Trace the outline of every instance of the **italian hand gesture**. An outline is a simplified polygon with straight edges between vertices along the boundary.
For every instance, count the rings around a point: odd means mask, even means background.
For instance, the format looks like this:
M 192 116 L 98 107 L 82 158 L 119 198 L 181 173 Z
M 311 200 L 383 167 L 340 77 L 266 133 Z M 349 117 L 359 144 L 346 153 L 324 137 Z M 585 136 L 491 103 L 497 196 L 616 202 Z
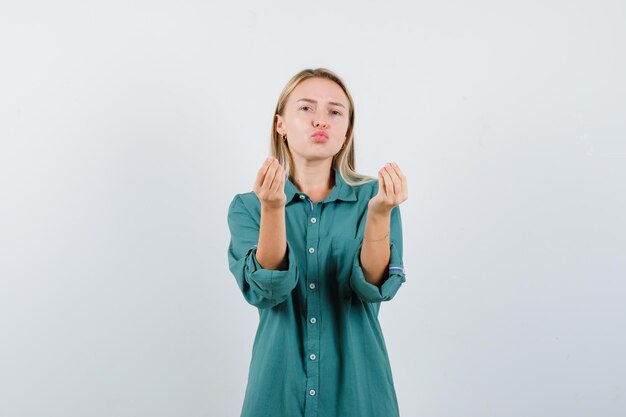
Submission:
M 388 163 L 378 171 L 378 179 L 379 185 L 378 194 L 371 198 L 368 204 L 368 211 L 380 214 L 388 214 L 393 208 L 397 206 L 408 198 L 408 188 L 406 178 L 398 166 L 395 162 L 393 163 Z
M 262 207 L 277 209 L 286 206 L 286 195 L 284 189 L 286 174 L 285 170 L 275 157 L 268 157 L 259 170 L 253 188 L 253 190 L 261 202 Z

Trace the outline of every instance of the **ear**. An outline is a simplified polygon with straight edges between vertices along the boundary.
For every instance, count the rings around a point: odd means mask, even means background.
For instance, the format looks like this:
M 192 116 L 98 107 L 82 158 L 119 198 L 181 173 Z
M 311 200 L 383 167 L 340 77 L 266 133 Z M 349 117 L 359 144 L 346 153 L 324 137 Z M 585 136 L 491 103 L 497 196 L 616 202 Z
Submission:
M 277 119 L 276 124 L 276 128 L 277 132 L 281 135 L 284 135 L 284 122 L 282 118 L 279 114 L 274 115 Z

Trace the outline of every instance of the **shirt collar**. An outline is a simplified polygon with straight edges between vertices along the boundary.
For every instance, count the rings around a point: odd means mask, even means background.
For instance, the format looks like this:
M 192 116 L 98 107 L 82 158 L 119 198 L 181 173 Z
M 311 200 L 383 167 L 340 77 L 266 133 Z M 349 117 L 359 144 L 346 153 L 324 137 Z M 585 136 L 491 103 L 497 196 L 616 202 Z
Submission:
M 341 176 L 338 170 L 331 168 L 334 173 L 335 179 L 335 184 L 332 190 L 322 202 L 329 202 L 337 200 L 350 201 L 355 201 L 357 200 L 355 192 L 352 186 L 348 185 Z M 287 176 L 285 186 L 285 192 L 288 204 L 292 202 L 296 196 L 303 195 L 305 193 L 300 192 L 290 179 Z

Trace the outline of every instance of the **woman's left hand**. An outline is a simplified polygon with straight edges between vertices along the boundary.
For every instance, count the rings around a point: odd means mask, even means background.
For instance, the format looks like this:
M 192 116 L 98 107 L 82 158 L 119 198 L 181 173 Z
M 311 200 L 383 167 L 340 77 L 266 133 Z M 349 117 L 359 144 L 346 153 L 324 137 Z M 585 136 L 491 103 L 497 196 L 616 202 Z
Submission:
M 397 206 L 408 198 L 408 188 L 406 178 L 397 164 L 395 162 L 391 163 L 387 163 L 384 167 L 379 170 L 378 175 L 379 187 L 378 194 L 371 198 L 368 204 L 368 211 L 380 214 L 389 214 L 392 209 Z

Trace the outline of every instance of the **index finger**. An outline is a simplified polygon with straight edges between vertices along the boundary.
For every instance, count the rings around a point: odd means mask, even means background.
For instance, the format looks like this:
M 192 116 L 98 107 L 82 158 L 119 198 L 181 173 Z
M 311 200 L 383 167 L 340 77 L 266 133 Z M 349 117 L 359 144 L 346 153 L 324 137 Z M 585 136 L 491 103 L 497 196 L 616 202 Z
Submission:
M 257 174 L 257 183 L 262 185 L 264 177 L 268 169 L 272 163 L 274 159 L 273 157 L 267 157 Z
M 400 169 L 398 165 L 394 162 L 393 164 L 392 162 L 392 166 L 397 173 L 401 179 L 401 180 L 405 181 L 406 179 L 406 178 Z

